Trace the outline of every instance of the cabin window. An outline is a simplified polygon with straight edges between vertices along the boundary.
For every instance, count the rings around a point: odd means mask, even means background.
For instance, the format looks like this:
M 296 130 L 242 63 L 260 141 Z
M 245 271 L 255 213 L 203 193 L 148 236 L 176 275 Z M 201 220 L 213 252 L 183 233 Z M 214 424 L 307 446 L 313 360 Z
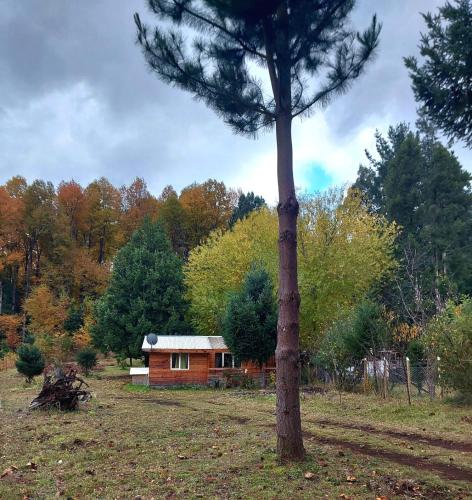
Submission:
M 231 368 L 240 367 L 240 362 L 230 353 L 216 353 L 215 356 L 215 367 L 218 368 Z
M 189 368 L 189 353 L 172 353 L 171 356 L 171 369 L 176 370 L 188 370 Z

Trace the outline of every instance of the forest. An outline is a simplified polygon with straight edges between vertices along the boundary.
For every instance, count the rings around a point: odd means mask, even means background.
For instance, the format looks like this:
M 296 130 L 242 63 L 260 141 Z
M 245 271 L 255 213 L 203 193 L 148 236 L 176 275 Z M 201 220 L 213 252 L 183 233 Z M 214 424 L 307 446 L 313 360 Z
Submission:
M 262 267 L 269 275 L 274 301 L 277 294 L 277 213 L 259 196 L 233 189 L 213 179 L 188 186 L 178 193 L 168 185 L 157 198 L 149 192 L 144 179 L 136 178 L 129 186 L 115 187 L 103 177 L 84 187 L 73 181 L 62 181 L 56 188 L 50 182 L 13 177 L 0 187 L 1 295 L 0 335 L 1 353 L 16 350 L 22 342 L 34 342 L 47 363 L 70 361 L 79 352 L 90 348 L 113 353 L 119 360 L 141 358 L 141 341 L 146 333 L 223 335 L 228 305 L 254 267 Z M 301 297 L 300 326 L 301 347 L 308 362 L 336 374 L 359 362 L 369 351 L 396 350 L 419 362 L 441 355 L 452 366 L 471 355 L 459 333 L 450 336 L 453 322 L 470 322 L 472 283 L 472 217 L 471 177 L 448 147 L 420 119 L 416 130 L 403 122 L 390 128 L 386 136 L 376 133 L 376 151 L 367 152 L 365 164 L 360 165 L 355 183 L 318 193 L 299 193 L 301 210 L 298 231 L 299 280 Z M 471 371 L 451 369 L 451 384 L 462 389 Z

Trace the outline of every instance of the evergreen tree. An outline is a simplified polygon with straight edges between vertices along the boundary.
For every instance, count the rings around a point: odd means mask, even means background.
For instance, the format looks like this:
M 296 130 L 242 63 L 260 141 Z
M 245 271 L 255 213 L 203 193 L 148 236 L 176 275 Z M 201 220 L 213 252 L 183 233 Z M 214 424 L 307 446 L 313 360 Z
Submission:
M 277 330 L 277 307 L 274 297 L 272 281 L 268 273 L 263 269 L 253 269 L 247 275 L 241 291 L 233 295 L 228 303 L 225 317 L 223 323 L 223 336 L 228 347 L 239 361 L 253 361 L 261 367 L 275 353 Z
M 230 228 L 239 220 L 241 220 L 254 210 L 256 210 L 264 206 L 265 206 L 265 199 L 259 196 L 255 196 L 253 192 L 250 192 L 246 194 L 243 193 L 239 195 L 237 207 L 233 210 L 230 221 Z
M 93 343 L 102 350 L 109 350 L 130 358 L 142 357 L 141 346 L 144 335 L 153 332 L 165 335 L 188 334 L 190 329 L 185 319 L 188 304 L 184 298 L 184 289 L 181 259 L 175 255 L 160 223 L 154 223 L 146 218 L 142 227 L 134 233 L 129 243 L 118 252 L 113 265 L 113 271 L 108 289 L 97 305 L 95 310 L 96 324 L 92 330 Z
M 462 293 L 471 293 L 472 265 L 469 258 L 472 241 L 472 197 L 469 173 L 463 170 L 456 157 L 438 141 L 430 124 L 422 117 L 419 133 L 413 133 L 403 124 L 390 128 L 386 139 L 376 133 L 378 159 L 368 152 L 369 166 L 361 166 L 354 187 L 361 190 L 367 204 L 371 205 L 373 210 L 400 224 L 401 230 L 397 248 L 397 257 L 401 265 L 395 278 L 396 282 L 387 286 L 384 297 L 391 308 L 401 312 L 402 320 L 423 325 L 434 314 L 443 307 L 448 296 L 456 290 Z
M 45 360 L 40 350 L 36 346 L 27 344 L 22 344 L 17 351 L 18 358 L 16 362 L 16 367 L 19 373 L 26 376 L 27 383 L 31 383 L 33 377 L 39 375 L 43 372 L 45 365 Z
M 405 59 L 405 63 L 410 72 L 415 97 L 422 105 L 424 114 L 453 141 L 463 139 L 468 146 L 472 146 L 472 6 L 471 0 L 455 0 L 445 4 L 435 16 L 430 13 L 422 14 L 428 30 L 426 34 L 422 34 L 420 46 L 420 52 L 424 59 L 424 63 L 421 67 L 415 57 L 409 57 Z
M 277 448 L 280 459 L 300 459 L 304 458 L 299 401 L 299 295 L 297 279 L 297 257 L 296 230 L 299 207 L 296 197 L 293 175 L 292 118 L 308 114 L 315 104 L 326 105 L 334 96 L 346 91 L 350 84 L 358 77 L 377 46 L 380 28 L 374 16 L 370 27 L 362 33 L 353 32 L 348 23 L 356 0 L 271 0 L 260 2 L 249 0 L 148 0 L 149 7 L 162 22 L 151 33 L 136 13 L 135 18 L 138 31 L 138 39 L 150 68 L 164 81 L 190 92 L 216 111 L 238 133 L 254 136 L 261 130 L 275 126 L 277 142 L 277 169 L 279 193 L 279 307 L 277 365 Z M 270 88 L 265 88 L 258 73 L 251 74 L 251 62 L 267 70 Z M 183 25 L 186 39 L 196 32 L 191 43 L 185 43 Z
M 66 332 L 70 333 L 74 333 L 80 329 L 83 325 L 83 309 L 80 305 L 72 304 L 68 311 L 68 315 L 64 323 L 64 328 Z
M 79 365 L 84 371 L 86 376 L 88 376 L 91 369 L 93 369 L 97 364 L 97 354 L 93 349 L 89 348 L 85 348 L 78 352 L 76 356 L 76 360 Z

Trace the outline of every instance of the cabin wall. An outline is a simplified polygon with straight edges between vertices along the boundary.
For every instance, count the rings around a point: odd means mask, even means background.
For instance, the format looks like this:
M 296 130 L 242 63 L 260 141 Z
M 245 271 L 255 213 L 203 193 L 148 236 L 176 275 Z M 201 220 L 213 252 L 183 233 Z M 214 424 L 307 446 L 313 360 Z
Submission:
M 157 352 L 151 352 L 149 360 L 149 385 L 167 385 L 190 384 L 207 384 L 208 380 L 209 357 L 208 353 L 194 353 L 190 352 L 189 361 L 189 370 L 172 370 L 170 367 L 170 358 L 171 354 L 168 352 L 163 353 Z

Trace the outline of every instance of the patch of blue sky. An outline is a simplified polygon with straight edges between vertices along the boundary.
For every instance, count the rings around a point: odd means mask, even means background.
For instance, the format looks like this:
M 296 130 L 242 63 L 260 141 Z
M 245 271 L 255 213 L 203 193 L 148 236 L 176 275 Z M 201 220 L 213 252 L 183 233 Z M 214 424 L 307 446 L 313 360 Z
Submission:
M 322 192 L 334 185 L 335 181 L 333 176 L 325 170 L 322 164 L 313 162 L 303 167 L 302 172 L 301 171 L 302 177 L 302 183 L 301 181 L 303 191 L 310 193 Z

